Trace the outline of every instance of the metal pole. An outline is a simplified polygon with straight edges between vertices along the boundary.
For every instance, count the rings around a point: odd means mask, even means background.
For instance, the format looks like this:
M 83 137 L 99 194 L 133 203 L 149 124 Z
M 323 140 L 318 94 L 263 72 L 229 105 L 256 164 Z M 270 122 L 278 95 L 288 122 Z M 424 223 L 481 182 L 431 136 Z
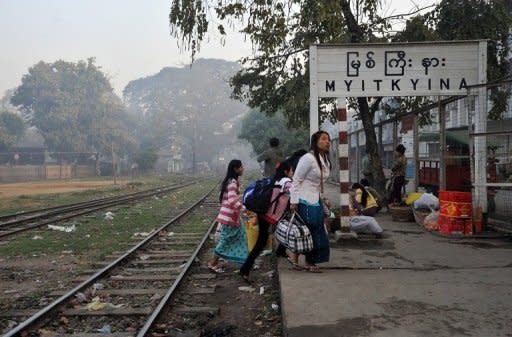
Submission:
M 414 187 L 415 191 L 417 191 L 419 186 L 419 129 L 418 116 L 414 114 L 413 121 L 413 145 L 414 167 Z
M 196 147 L 197 129 L 197 119 L 194 114 L 193 135 L 192 154 L 192 173 L 195 174 L 196 174 Z
M 445 111 L 446 113 L 445 105 L 441 103 L 440 97 L 438 97 L 439 122 L 440 128 L 440 150 L 439 185 L 439 190 L 446 190 L 446 120 Z
M 384 156 L 384 152 L 383 135 L 383 126 L 381 123 L 378 127 L 378 138 L 379 136 L 378 143 L 378 152 L 381 159 L 381 161 Z
M 393 149 L 392 149 L 394 152 L 398 144 L 398 121 L 396 120 L 394 121 L 393 122 Z
M 357 177 L 356 181 L 359 182 L 360 180 L 360 139 L 359 141 L 361 131 L 359 130 L 360 131 L 356 131 L 356 154 L 355 158 L 356 166 L 356 177 Z
M 475 173 L 473 206 L 476 219 L 482 221 L 482 229 L 485 229 L 485 222 L 487 214 L 487 190 L 484 185 L 487 181 L 486 169 L 487 159 L 487 140 L 485 136 L 474 137 Z M 487 88 L 484 86 L 478 88 L 478 112 L 475 114 L 474 133 L 485 133 L 487 130 Z M 481 84 L 486 84 L 487 56 L 487 42 L 484 41 L 479 43 L 479 50 L 480 54 L 479 61 L 479 80 Z
M 115 161 L 114 148 L 114 144 L 112 140 L 111 145 L 112 163 L 113 177 L 113 181 L 115 186 L 117 183 L 116 178 Z
M 314 133 L 319 130 L 318 102 L 317 75 L 317 46 L 310 46 L 309 50 L 310 72 L 310 136 Z

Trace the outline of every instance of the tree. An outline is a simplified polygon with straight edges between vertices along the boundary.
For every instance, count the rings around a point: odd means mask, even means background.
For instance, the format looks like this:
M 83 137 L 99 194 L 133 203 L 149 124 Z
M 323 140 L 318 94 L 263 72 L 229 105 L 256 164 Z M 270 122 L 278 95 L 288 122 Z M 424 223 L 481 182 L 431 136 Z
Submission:
M 308 47 L 312 44 L 321 43 L 372 42 L 382 40 L 377 35 L 383 35 L 386 30 L 390 28 L 388 21 L 377 13 L 381 0 L 363 0 L 352 2 L 348 0 L 279 0 L 269 1 L 228 0 L 216 2 L 189 0 L 172 0 L 169 18 L 171 27 L 171 33 L 181 41 L 181 46 L 190 50 L 193 58 L 214 22 L 221 21 L 216 27 L 220 34 L 227 35 L 224 23 L 239 27 L 253 44 L 254 56 L 242 59 L 243 68 L 231 80 L 234 98 L 247 100 L 250 107 L 259 107 L 264 114 L 272 115 L 281 110 L 290 125 L 309 125 L 309 74 Z M 367 99 L 363 97 L 357 99 L 359 115 L 364 127 L 369 154 L 374 166 L 375 180 L 379 189 L 383 191 L 385 181 L 381 160 L 378 154 L 377 140 L 373 125 L 374 116 L 381 99 L 373 100 L 370 106 Z M 322 110 L 321 118 L 329 117 L 326 110 Z M 326 105 L 320 104 L 321 109 Z
M 6 151 L 16 144 L 16 142 L 23 134 L 25 130 L 25 124 L 21 116 L 15 113 L 4 111 L 0 112 L 0 151 Z
M 253 45 L 254 55 L 241 60 L 244 66 L 231 80 L 233 96 L 239 99 L 246 99 L 251 107 L 259 107 L 262 112 L 270 115 L 282 110 L 290 125 L 307 124 L 309 112 L 309 92 L 308 88 L 309 70 L 307 47 L 312 44 L 321 43 L 352 43 L 388 41 L 394 36 L 391 30 L 391 21 L 406 19 L 423 9 L 417 8 L 410 13 L 383 17 L 377 13 L 382 0 L 327 0 L 323 1 L 307 0 L 258 0 L 254 1 L 242 0 L 227 0 L 216 2 L 189 0 L 173 0 L 169 17 L 171 28 L 171 33 L 181 41 L 181 46 L 191 51 L 192 59 L 215 22 L 221 22 L 215 26 L 219 34 L 226 35 L 225 23 L 237 27 L 249 38 Z M 362 122 L 366 138 L 366 145 L 372 163 L 376 186 L 381 192 L 384 188 L 384 177 L 373 124 L 374 116 L 381 102 L 381 98 L 372 99 L 370 105 L 365 97 L 358 97 L 354 101 L 359 118 Z M 411 22 L 407 36 L 415 39 L 429 39 L 439 33 L 434 31 L 436 22 L 441 25 L 442 20 L 434 21 L 432 26 L 420 27 L 431 22 L 423 18 Z M 437 12 L 444 13 L 443 6 L 448 3 L 455 12 L 458 5 L 472 6 L 485 0 L 445 0 L 436 8 Z M 497 9 L 501 5 L 511 6 L 507 0 L 489 1 L 491 8 Z M 463 16 L 458 12 L 456 17 L 460 17 L 458 28 L 465 27 L 468 19 L 467 13 Z M 422 104 L 421 100 L 414 100 L 403 106 L 409 110 L 411 106 Z M 480 19 L 481 13 L 477 10 L 471 18 Z M 469 29 L 479 30 L 479 21 Z M 447 19 L 451 16 L 439 16 Z M 321 111 L 325 119 L 325 111 Z M 498 18 L 503 19 L 501 13 Z
M 423 15 L 417 16 L 408 20 L 404 31 L 396 34 L 393 41 L 423 41 L 446 40 L 469 40 L 488 39 L 487 60 L 487 76 L 488 82 L 498 81 L 510 76 L 510 60 L 508 56 L 510 49 L 509 42 L 510 32 L 512 28 L 512 3 L 507 0 L 496 0 L 492 1 L 478 0 L 443 0 L 431 11 Z M 491 88 L 491 97 L 493 106 L 489 113 L 489 119 L 501 119 L 504 111 L 506 111 L 508 98 L 510 94 L 510 90 L 495 88 Z M 408 109 L 410 105 L 405 104 L 404 108 Z
M 144 171 L 148 170 L 153 169 L 157 160 L 158 160 L 157 149 L 152 143 L 142 143 L 139 150 L 135 156 L 135 161 L 140 169 Z
M 94 63 L 94 58 L 86 60 L 75 63 L 60 60 L 53 63 L 40 62 L 30 68 L 28 74 L 23 76 L 22 83 L 16 90 L 11 99 L 12 104 L 18 107 L 30 122 L 40 130 L 50 151 L 55 152 L 66 153 L 61 158 L 72 160 L 91 152 L 99 152 L 110 155 L 111 142 L 116 142 L 116 150 L 126 151 L 134 147 L 133 142 L 130 138 L 123 106 L 120 99 L 115 95 L 107 77 Z
M 443 0 L 431 15 L 436 23 L 436 30 L 442 40 L 488 39 L 487 56 L 487 76 L 488 82 L 500 80 L 511 75 L 509 55 L 510 48 L 509 39 L 512 27 L 512 20 L 510 0 Z M 491 92 L 491 98 L 494 104 L 489 113 L 490 119 L 501 119 L 504 111 L 508 108 L 506 104 L 511 90 L 500 90 L 494 87 Z
M 253 109 L 246 115 L 242 121 L 239 138 L 248 140 L 257 154 L 261 153 L 269 147 L 269 139 L 273 137 L 279 138 L 281 147 L 286 157 L 298 149 L 307 149 L 309 146 L 309 133 L 307 129 L 303 128 L 287 128 L 286 125 L 287 122 L 280 112 L 271 117 L 267 116 L 256 109 Z
M 141 142 L 152 142 L 159 149 L 181 155 L 183 160 L 193 166 L 195 161 L 209 161 L 213 164 L 218 156 L 218 151 L 232 143 L 236 135 L 233 125 L 247 112 L 248 107 L 239 102 L 230 98 L 230 89 L 228 79 L 236 73 L 241 67 L 235 62 L 215 59 L 200 59 L 195 62 L 194 67 L 187 66 L 181 67 L 167 67 L 160 70 L 157 74 L 132 81 L 123 90 L 124 100 L 127 104 L 129 112 L 139 121 L 137 128 L 138 137 Z

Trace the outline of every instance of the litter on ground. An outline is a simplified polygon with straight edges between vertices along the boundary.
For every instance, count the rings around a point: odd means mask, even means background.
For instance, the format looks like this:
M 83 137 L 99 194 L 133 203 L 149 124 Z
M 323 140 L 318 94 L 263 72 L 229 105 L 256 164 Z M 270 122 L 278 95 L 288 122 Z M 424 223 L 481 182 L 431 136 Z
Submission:
M 65 232 L 74 232 L 76 229 L 76 225 L 66 226 L 48 225 L 48 229 Z

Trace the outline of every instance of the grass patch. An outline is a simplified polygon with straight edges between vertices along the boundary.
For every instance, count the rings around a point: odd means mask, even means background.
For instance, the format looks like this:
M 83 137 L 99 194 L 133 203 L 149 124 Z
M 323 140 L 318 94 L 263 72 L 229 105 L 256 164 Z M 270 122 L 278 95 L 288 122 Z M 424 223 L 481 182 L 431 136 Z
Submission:
M 3 199 L 0 208 L 0 215 L 6 215 L 36 209 L 62 205 L 86 201 L 96 199 L 114 196 L 122 194 L 126 194 L 181 182 L 190 178 L 187 176 L 170 176 L 166 177 L 147 177 L 128 182 L 122 183 L 118 185 L 113 185 L 80 191 L 64 193 L 29 195 L 20 195 L 16 197 Z
M 122 207 L 118 206 L 113 221 L 104 220 L 103 216 L 108 209 L 98 213 L 93 217 L 82 217 L 64 224 L 58 224 L 69 226 L 75 224 L 76 231 L 69 233 L 48 230 L 36 231 L 29 231 L 19 235 L 5 245 L 0 246 L 0 257 L 50 255 L 68 253 L 81 256 L 85 259 L 97 259 L 118 250 L 126 249 L 125 243 L 132 242 L 131 237 L 135 232 L 148 232 L 161 226 L 166 218 L 175 216 L 180 211 L 203 194 L 213 186 L 212 182 L 208 183 L 193 185 L 176 192 L 172 192 L 160 197 L 153 197 L 132 206 Z M 41 236 L 43 239 L 33 240 L 35 235 Z

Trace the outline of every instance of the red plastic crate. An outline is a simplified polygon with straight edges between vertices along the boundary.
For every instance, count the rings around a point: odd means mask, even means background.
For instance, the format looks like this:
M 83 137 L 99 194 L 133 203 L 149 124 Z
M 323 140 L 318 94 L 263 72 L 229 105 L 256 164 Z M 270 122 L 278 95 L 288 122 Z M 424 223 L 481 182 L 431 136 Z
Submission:
M 450 197 L 450 193 L 449 191 L 445 191 L 441 190 L 438 192 L 439 196 L 439 200 L 442 201 L 451 201 Z
M 466 219 L 465 222 L 464 234 L 467 235 L 471 235 L 473 234 L 472 227 L 472 220 L 470 219 Z
M 463 203 L 471 203 L 472 201 L 472 196 L 471 192 L 461 192 L 451 191 L 450 194 L 451 201 Z
M 471 217 L 472 211 L 472 203 L 462 202 L 446 201 L 440 200 L 440 214 L 443 215 L 453 217 Z
M 466 220 L 462 218 L 445 216 L 441 214 L 438 219 L 439 231 L 444 235 L 461 235 L 465 233 L 466 229 Z
M 451 226 L 449 224 L 445 223 L 439 223 L 439 230 L 441 234 L 446 235 L 450 235 Z

